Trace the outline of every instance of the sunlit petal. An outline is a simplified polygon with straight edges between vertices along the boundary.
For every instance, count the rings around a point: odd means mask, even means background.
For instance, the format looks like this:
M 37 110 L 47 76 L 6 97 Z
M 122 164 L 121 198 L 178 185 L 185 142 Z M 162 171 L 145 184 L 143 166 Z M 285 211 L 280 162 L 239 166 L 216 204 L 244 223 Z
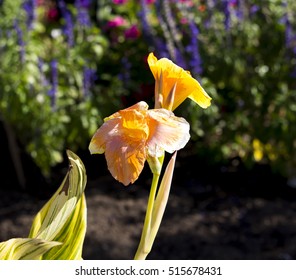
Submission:
M 113 177 L 125 185 L 132 183 L 138 178 L 144 166 L 145 160 L 146 160 L 145 141 L 134 142 L 127 138 L 123 138 L 122 136 L 116 136 L 111 138 L 113 139 L 107 142 L 105 155 L 109 171 L 110 171 Z
M 121 125 L 120 129 L 122 134 L 126 134 L 131 138 L 140 140 L 141 139 L 146 139 L 148 136 L 149 131 L 148 128 L 146 116 L 147 115 L 147 111 L 139 111 L 130 109 L 128 110 L 124 110 L 120 111 L 121 121 Z
M 171 153 L 182 148 L 186 145 L 189 140 L 190 136 L 189 131 L 190 127 L 187 121 L 183 118 L 176 117 L 172 112 L 165 109 L 157 109 L 148 111 L 149 120 L 149 124 L 150 134 L 147 143 L 148 152 L 150 156 L 158 157 L 162 155 L 164 150 Z
M 190 138 L 189 131 L 189 125 L 185 119 L 176 117 L 172 112 L 166 109 L 160 109 L 148 110 L 148 105 L 144 102 L 140 102 L 132 106 L 118 112 L 105 119 L 104 123 L 97 131 L 94 135 L 89 146 L 91 153 L 105 153 L 108 168 L 114 178 L 126 185 L 134 182 L 139 176 L 143 168 L 148 156 L 157 158 L 163 155 L 165 150 L 171 153 L 184 147 Z
M 119 122 L 119 118 L 113 118 L 104 123 L 96 132 L 92 138 L 89 147 L 91 154 L 99 154 L 104 153 L 106 145 L 106 143 L 110 137 L 118 135 L 119 131 L 118 130 Z
M 166 58 L 162 58 L 159 60 L 155 57 L 153 53 L 150 53 L 148 57 L 148 63 L 150 68 L 157 83 L 159 82 L 160 73 L 162 73 L 162 88 L 161 93 L 163 96 L 164 101 L 163 104 L 167 104 L 166 100 L 173 87 L 176 85 L 175 100 L 173 105 L 172 110 L 176 109 L 188 96 L 190 98 L 203 108 L 207 108 L 211 103 L 211 98 L 205 91 L 201 86 L 198 81 L 193 78 L 190 73 L 172 62 L 172 61 Z M 156 96 L 160 93 L 156 92 Z

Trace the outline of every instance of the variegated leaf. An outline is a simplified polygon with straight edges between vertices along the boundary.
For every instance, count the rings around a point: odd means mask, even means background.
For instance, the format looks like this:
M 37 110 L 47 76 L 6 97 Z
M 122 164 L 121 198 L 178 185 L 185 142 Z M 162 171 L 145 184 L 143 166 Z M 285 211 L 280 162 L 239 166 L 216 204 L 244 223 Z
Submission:
M 82 255 L 82 247 L 86 230 L 86 204 L 84 195 L 84 191 L 86 183 L 86 174 L 84 165 L 78 156 L 72 152 L 68 150 L 67 153 L 69 161 L 69 169 L 61 185 L 57 191 L 38 213 L 34 219 L 29 236 L 31 238 L 46 239 L 44 240 L 63 242 L 62 246 L 49 252 L 42 257 L 44 259 L 81 259 Z
M 13 238 L 0 243 L 0 260 L 32 260 L 39 259 L 45 253 L 51 249 L 56 246 L 60 247 L 61 243 L 60 242 L 50 241 L 32 238 Z

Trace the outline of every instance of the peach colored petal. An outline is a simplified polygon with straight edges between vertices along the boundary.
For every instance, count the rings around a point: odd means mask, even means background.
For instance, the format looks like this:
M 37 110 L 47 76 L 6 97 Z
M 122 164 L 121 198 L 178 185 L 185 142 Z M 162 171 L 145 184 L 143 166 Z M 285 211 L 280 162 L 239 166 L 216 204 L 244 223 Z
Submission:
M 113 177 L 125 185 L 132 183 L 138 178 L 144 166 L 146 158 L 145 141 L 140 141 L 134 142 L 127 138 L 123 138 L 122 136 L 116 136 L 111 138 L 113 139 L 107 142 L 106 147 L 105 155 L 109 171 L 110 171 Z
M 92 138 L 89 147 L 91 153 L 105 153 L 108 168 L 114 178 L 126 185 L 134 182 L 139 176 L 143 168 L 148 155 L 154 157 L 159 157 L 166 151 L 171 153 L 184 147 L 190 138 L 189 131 L 189 125 L 185 119 L 176 117 L 170 110 L 162 109 L 148 110 L 148 105 L 144 102 L 140 102 L 132 106 L 118 112 L 105 119 L 104 123 L 96 132 Z
M 95 133 L 92 138 L 89 145 L 89 149 L 92 155 L 93 154 L 99 154 L 104 153 L 106 147 L 106 143 L 109 138 L 118 134 L 119 120 L 118 118 L 113 118 L 115 119 L 111 119 L 103 124 Z
M 182 148 L 186 145 L 189 140 L 190 136 L 189 131 L 190 127 L 187 121 L 183 118 L 176 117 L 172 112 L 165 109 L 157 109 L 148 111 L 149 123 L 150 134 L 146 144 L 148 149 L 148 154 L 153 157 L 158 157 L 163 154 L 164 150 L 171 153 Z
M 148 105 L 144 102 L 140 102 L 126 109 L 120 111 L 106 118 L 104 123 L 97 131 L 90 142 L 89 149 L 91 153 L 105 153 L 108 168 L 114 178 L 126 185 L 135 181 L 143 169 L 146 158 L 146 152 L 145 143 L 149 134 L 149 128 L 147 122 L 147 117 Z

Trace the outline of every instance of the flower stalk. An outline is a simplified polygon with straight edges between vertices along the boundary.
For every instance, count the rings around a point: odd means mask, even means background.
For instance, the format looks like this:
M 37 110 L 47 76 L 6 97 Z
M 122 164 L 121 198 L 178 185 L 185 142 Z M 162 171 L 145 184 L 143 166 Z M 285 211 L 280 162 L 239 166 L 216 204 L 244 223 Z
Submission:
M 151 234 L 153 221 L 152 220 L 154 206 L 158 183 L 160 175 L 158 174 L 153 174 L 153 178 L 152 180 L 150 192 L 148 200 L 146 214 L 144 222 L 144 224 L 140 241 L 137 251 L 134 258 L 136 260 L 144 260 L 150 252 L 154 241 L 153 235 Z
M 167 203 L 169 195 L 172 180 L 176 157 L 176 151 L 168 164 L 159 187 L 158 186 L 160 175 L 158 174 L 153 174 L 153 178 L 149 197 L 148 201 L 146 214 L 142 233 L 140 242 L 136 253 L 134 259 L 137 260 L 144 260 L 150 252 L 159 229 L 162 219 Z M 161 164 L 162 166 L 164 157 L 163 156 Z

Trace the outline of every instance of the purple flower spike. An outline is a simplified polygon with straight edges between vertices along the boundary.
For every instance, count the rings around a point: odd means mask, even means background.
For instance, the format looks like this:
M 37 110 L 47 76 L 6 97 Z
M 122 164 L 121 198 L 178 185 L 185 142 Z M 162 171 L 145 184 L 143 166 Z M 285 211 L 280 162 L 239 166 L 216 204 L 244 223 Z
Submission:
M 189 54 L 190 54 L 191 58 L 189 62 L 190 69 L 191 69 L 194 74 L 200 75 L 202 72 L 202 63 L 201 58 L 199 52 L 199 46 L 198 42 L 199 30 L 195 23 L 192 20 L 189 24 L 189 26 L 191 33 L 191 41 L 189 45 L 188 45 L 186 49 Z
M 55 59 L 50 62 L 51 69 L 51 88 L 48 92 L 49 97 L 50 95 L 51 101 L 51 105 L 54 110 L 56 106 L 56 96 L 58 84 L 58 70 L 57 68 L 58 64 L 56 59 Z
M 83 70 L 83 94 L 85 97 L 89 96 L 90 90 L 96 78 L 96 74 L 95 70 L 90 68 L 86 66 L 85 66 Z
M 83 27 L 88 27 L 91 25 L 90 20 L 88 9 L 88 8 L 90 5 L 90 1 L 82 0 L 76 0 L 75 3 L 76 8 L 78 12 L 77 18 L 78 20 L 79 25 Z
M 230 13 L 229 4 L 229 0 L 223 0 L 223 7 L 225 19 L 224 20 L 224 25 L 226 30 L 229 30 L 230 28 Z
M 29 30 L 32 29 L 32 26 L 35 19 L 35 15 L 36 1 L 34 0 L 26 0 L 23 4 L 22 8 L 26 11 L 27 17 L 27 27 Z
M 63 31 L 67 39 L 68 44 L 71 48 L 74 44 L 74 38 L 73 27 L 73 23 L 72 16 L 70 12 L 67 8 L 65 3 L 64 0 L 60 0 L 58 3 L 59 7 L 61 11 L 61 14 L 65 21 L 65 25 L 63 29 Z

